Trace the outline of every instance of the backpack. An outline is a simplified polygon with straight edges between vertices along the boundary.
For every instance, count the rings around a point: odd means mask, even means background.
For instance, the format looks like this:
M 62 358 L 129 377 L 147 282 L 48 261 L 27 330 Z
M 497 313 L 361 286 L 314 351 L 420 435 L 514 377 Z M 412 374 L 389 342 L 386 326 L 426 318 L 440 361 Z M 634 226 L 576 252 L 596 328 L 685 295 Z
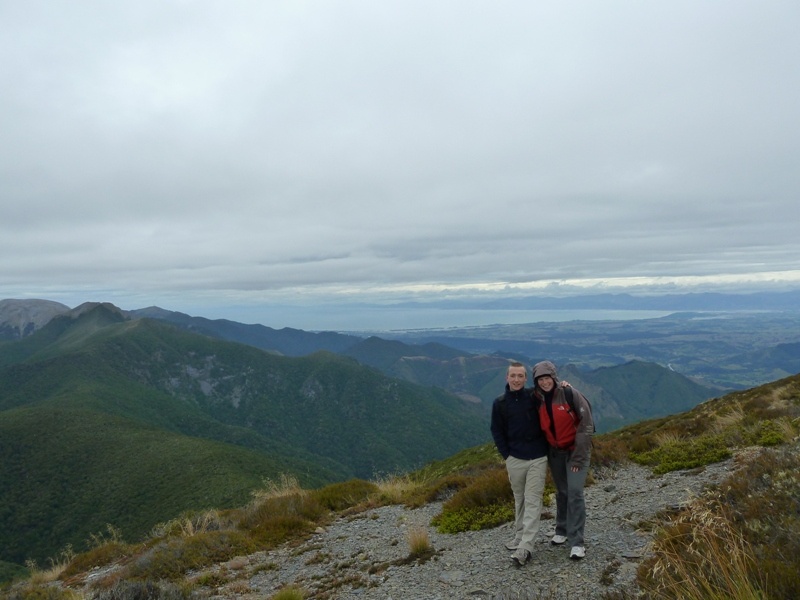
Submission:
M 565 397 L 574 416 L 578 414 L 578 412 L 575 404 L 572 387 L 569 386 L 564 388 Z M 589 408 L 590 416 L 592 416 L 593 426 L 593 433 L 597 432 L 596 431 L 596 424 L 594 420 L 593 414 L 593 410 L 591 404 L 587 397 L 586 401 Z

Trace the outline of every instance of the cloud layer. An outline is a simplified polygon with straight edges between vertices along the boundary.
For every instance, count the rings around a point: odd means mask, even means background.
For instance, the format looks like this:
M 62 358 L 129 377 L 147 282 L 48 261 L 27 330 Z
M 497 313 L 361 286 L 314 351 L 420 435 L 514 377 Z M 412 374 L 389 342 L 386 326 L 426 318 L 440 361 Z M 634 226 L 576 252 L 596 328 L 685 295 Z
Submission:
M 800 4 L 785 2 L 447 2 L 14 2 L 0 0 L 0 195 L 0 297 L 119 299 L 131 309 L 140 301 L 191 296 L 219 306 L 350 292 L 459 289 L 567 282 L 711 280 L 718 277 L 799 281 L 800 99 Z

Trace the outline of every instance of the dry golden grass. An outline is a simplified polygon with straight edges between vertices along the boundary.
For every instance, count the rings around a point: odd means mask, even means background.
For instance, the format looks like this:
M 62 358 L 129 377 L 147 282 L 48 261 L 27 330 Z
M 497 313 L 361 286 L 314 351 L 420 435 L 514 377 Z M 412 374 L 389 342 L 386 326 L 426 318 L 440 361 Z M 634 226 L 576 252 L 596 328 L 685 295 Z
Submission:
M 641 566 L 639 574 L 646 596 L 655 600 L 668 599 L 697 600 L 751 600 L 767 597 L 751 576 L 756 563 L 751 548 L 742 535 L 735 530 L 720 503 L 697 500 L 657 536 L 653 546 L 655 557 Z
M 306 590 L 298 586 L 290 585 L 283 588 L 270 597 L 270 600 L 304 600 L 309 596 Z
M 175 519 L 162 523 L 157 524 L 151 531 L 151 537 L 157 538 L 177 536 L 182 537 L 190 537 L 212 531 L 219 531 L 230 528 L 232 524 L 230 519 L 218 510 L 213 509 L 211 510 L 187 513 Z
M 744 420 L 745 413 L 740 403 L 736 403 L 731 405 L 729 410 L 727 410 L 721 414 L 715 415 L 711 430 L 715 433 L 721 433 L 732 428 L 739 427 Z
M 278 481 L 263 479 L 263 488 L 253 491 L 252 495 L 255 502 L 266 500 L 277 497 L 300 493 L 305 493 L 296 476 L 289 474 L 282 474 Z
M 790 384 L 775 388 L 772 392 L 772 405 L 776 408 L 789 410 L 797 396 L 797 390 L 795 385 Z
M 377 497 L 380 504 L 403 504 L 416 493 L 425 485 L 406 475 L 402 475 L 381 479 L 375 482 L 378 488 Z
M 27 561 L 26 566 L 30 572 L 30 580 L 31 584 L 38 585 L 53 582 L 59 578 L 76 555 L 69 543 L 58 555 L 56 558 L 49 558 L 50 567 L 46 568 L 39 568 L 37 564 L 33 561 Z
M 427 529 L 420 527 L 411 527 L 407 534 L 407 538 L 410 556 L 413 557 L 421 556 L 429 554 L 432 550 L 432 546 Z
M 797 428 L 791 419 L 787 417 L 783 417 L 776 420 L 776 424 L 782 436 L 787 440 L 792 440 L 797 434 Z M 800 424 L 800 420 L 796 420 L 799 426 Z
M 666 430 L 655 433 L 653 437 L 655 443 L 658 447 L 675 444 L 682 442 L 685 438 L 679 433 L 674 431 Z

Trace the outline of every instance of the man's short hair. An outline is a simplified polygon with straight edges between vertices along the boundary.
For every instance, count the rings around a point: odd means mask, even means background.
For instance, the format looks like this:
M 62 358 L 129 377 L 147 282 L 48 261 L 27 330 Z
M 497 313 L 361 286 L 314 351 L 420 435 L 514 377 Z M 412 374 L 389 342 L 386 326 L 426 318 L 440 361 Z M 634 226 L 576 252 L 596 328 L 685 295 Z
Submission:
M 516 361 L 509 363 L 509 365 L 506 373 L 510 372 L 510 369 L 513 368 L 521 367 L 526 370 L 526 375 L 528 370 L 524 367 L 526 366 L 520 362 Z

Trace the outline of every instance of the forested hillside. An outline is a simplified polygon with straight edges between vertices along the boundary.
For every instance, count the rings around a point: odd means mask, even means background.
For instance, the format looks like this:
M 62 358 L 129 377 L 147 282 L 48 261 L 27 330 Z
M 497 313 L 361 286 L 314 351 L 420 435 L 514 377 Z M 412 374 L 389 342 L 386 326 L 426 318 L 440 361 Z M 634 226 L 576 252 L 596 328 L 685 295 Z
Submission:
M 19 341 L 0 344 L 0 506 L 4 519 L 0 534 L 1 559 L 15 562 L 48 556 L 68 542 L 80 548 L 91 533 L 110 523 L 122 528 L 127 538 L 142 535 L 155 523 L 190 509 L 239 503 L 265 478 L 273 479 L 288 471 L 310 487 L 354 477 L 368 477 L 407 470 L 488 439 L 488 425 L 479 409 L 440 389 L 431 389 L 390 378 L 351 359 L 324 352 L 300 359 L 278 356 L 244 345 L 216 340 L 149 319 L 129 321 L 119 309 L 103 304 L 86 306 L 56 318 L 38 332 Z

